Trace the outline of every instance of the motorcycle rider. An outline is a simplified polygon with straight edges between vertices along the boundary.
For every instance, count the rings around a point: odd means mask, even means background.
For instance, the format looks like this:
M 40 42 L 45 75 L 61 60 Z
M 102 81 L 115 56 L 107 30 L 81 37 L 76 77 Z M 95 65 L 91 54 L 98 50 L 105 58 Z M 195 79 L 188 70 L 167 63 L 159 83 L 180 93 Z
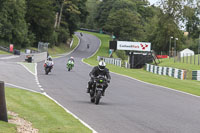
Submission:
M 73 68 L 74 66 L 74 57 L 70 57 L 67 62 L 68 65 L 68 63 L 73 64 Z
M 52 68 L 53 68 L 54 63 L 51 56 L 49 56 L 48 56 L 46 61 L 45 59 L 45 63 L 44 66 L 46 67 L 50 67 L 50 73 Z
M 107 82 L 105 84 L 103 88 L 103 92 L 102 94 L 104 97 L 105 91 L 105 90 L 108 86 L 109 81 L 110 82 L 111 77 L 109 73 L 109 69 L 106 68 L 106 63 L 104 61 L 100 61 L 97 67 L 96 65 L 89 74 L 89 75 L 91 78 L 89 82 L 88 83 L 87 93 L 91 92 L 90 91 L 91 88 L 92 90 L 92 86 L 94 83 L 94 78 L 100 75 L 105 76 L 107 78 Z
M 74 57 L 70 57 L 68 60 L 68 61 L 72 61 L 74 64 Z

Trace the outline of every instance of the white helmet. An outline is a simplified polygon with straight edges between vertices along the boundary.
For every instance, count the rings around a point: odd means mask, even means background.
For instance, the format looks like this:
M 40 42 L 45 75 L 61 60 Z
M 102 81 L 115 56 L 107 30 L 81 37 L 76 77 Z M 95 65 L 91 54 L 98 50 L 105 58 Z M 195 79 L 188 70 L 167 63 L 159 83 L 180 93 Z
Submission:
M 105 69 L 106 63 L 104 61 L 100 61 L 98 65 L 99 70 L 102 71 Z
M 48 56 L 47 60 L 52 61 L 52 57 L 50 56 Z

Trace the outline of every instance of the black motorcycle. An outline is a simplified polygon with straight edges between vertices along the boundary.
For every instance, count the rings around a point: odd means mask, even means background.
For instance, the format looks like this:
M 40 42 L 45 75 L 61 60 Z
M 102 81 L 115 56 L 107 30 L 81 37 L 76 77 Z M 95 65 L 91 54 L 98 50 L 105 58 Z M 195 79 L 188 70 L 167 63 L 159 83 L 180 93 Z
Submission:
M 103 76 L 99 76 L 94 79 L 94 83 L 91 90 L 90 89 L 90 94 L 91 102 L 97 104 L 99 104 L 99 102 L 102 96 L 103 90 L 104 85 L 107 83 L 107 79 Z

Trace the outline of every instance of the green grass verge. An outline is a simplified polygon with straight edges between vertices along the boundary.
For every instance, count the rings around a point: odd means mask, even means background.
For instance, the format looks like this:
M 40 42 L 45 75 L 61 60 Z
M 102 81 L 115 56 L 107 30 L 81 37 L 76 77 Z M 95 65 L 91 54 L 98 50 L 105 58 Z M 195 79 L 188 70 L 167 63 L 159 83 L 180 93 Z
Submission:
M 195 63 L 194 65 L 194 57 L 193 55 L 191 58 L 192 58 L 192 62 L 190 65 L 190 57 L 189 56 L 188 58 L 188 62 L 186 62 L 186 57 L 184 57 L 185 58 L 184 61 L 185 60 L 183 64 L 183 58 L 181 60 L 181 62 L 180 62 L 175 61 L 174 63 L 174 58 L 160 59 L 160 62 L 162 62 L 157 65 L 161 66 L 172 67 L 180 69 L 189 70 L 189 71 L 196 70 L 200 70 L 200 65 L 198 65 L 198 55 L 195 56 L 196 58 L 195 57 L 196 62 L 195 60 L 196 65 Z
M 160 64 L 159 62 L 158 66 L 163 66 L 176 68 L 186 70 L 187 72 L 187 77 L 185 77 L 189 80 L 192 80 L 192 71 L 195 70 L 200 70 L 200 65 L 198 65 L 198 55 L 196 55 L 195 58 L 195 65 L 194 62 L 194 56 L 181 58 L 181 60 L 182 61 L 178 62 L 175 60 L 174 62 L 174 58 L 162 59 L 160 59 Z M 191 60 L 191 64 L 190 62 Z
M 56 103 L 45 96 L 41 94 L 33 93 L 28 91 L 12 88 L 6 88 L 5 90 L 6 94 L 7 110 L 9 110 L 15 112 L 20 115 L 18 116 L 28 121 L 30 121 L 33 125 L 33 127 L 39 129 L 39 132 L 44 133 L 89 133 L 92 131 L 83 125 L 76 119 L 71 115 L 67 113 L 64 109 L 57 105 Z M 0 128 L 1 126 L 0 132 L 7 133 L 15 132 L 15 130 L 14 130 L 16 126 L 8 123 L 0 122 Z
M 0 133 L 17 133 L 17 129 L 16 125 L 12 124 L 6 122 L 0 121 Z
M 21 62 L 19 63 L 23 65 L 33 73 L 35 74 L 35 63 L 31 63 Z
M 73 40 L 74 38 L 72 46 L 70 49 L 67 45 L 66 47 L 66 44 L 62 44 L 58 46 L 54 46 L 53 48 L 48 48 L 48 51 L 49 53 L 53 58 L 60 57 L 60 53 L 61 54 L 67 53 L 71 51 L 77 46 L 79 41 L 77 37 L 78 36 L 73 35 Z M 29 47 L 27 48 L 26 49 L 37 50 L 39 49 L 33 47 Z M 21 52 L 25 52 L 25 49 L 23 49 L 20 50 Z
M 109 55 L 109 47 L 108 49 L 109 45 L 109 41 L 111 40 L 111 37 L 107 35 L 104 34 L 94 33 L 89 32 L 85 31 L 78 31 L 81 32 L 94 35 L 100 39 L 101 41 L 101 47 L 95 55 L 88 60 L 86 60 L 91 62 L 89 63 L 93 63 L 93 61 L 97 59 L 97 56 L 101 56 L 108 57 Z M 96 62 L 93 64 L 94 65 Z
M 184 80 L 176 79 L 171 77 L 159 75 L 154 74 L 146 71 L 147 70 L 141 69 L 129 69 L 118 67 L 113 65 L 107 64 L 107 68 L 111 71 L 119 74 L 126 75 L 133 78 L 150 83 L 163 86 L 174 89 L 182 91 L 196 95 L 200 96 L 200 90 L 199 85 L 200 87 L 200 82 L 191 80 Z M 97 60 L 96 62 L 97 56 L 105 56 L 109 53 L 107 52 L 109 48 L 108 42 L 110 37 L 107 35 L 102 34 L 94 33 L 89 32 L 81 31 L 82 32 L 88 33 L 96 36 L 100 39 L 102 43 L 101 47 L 97 53 L 97 54 L 92 57 L 88 59 L 84 59 L 84 63 L 85 62 L 93 66 L 98 64 Z
M 10 55 L 11 53 L 0 50 L 0 54 L 3 54 Z
M 49 48 L 48 50 L 49 54 L 53 57 L 57 57 L 61 54 L 67 53 L 71 51 L 78 45 L 78 41 L 79 41 L 77 37 L 74 35 L 73 36 L 73 40 L 74 38 L 73 43 L 71 48 L 70 48 L 63 44 L 58 47 L 56 46 L 52 48 Z

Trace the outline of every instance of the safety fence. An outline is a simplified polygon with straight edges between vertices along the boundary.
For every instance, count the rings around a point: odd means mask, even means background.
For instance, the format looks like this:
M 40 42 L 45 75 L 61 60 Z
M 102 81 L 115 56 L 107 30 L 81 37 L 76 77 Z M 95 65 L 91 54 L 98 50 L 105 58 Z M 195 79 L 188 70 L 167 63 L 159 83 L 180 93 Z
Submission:
M 184 63 L 189 64 L 200 65 L 200 54 L 196 54 L 196 55 L 185 53 L 186 54 L 182 53 L 184 54 L 177 53 L 177 57 L 176 55 L 173 59 L 174 63 L 178 62 L 179 63 Z
M 200 70 L 194 70 L 196 71 L 192 71 L 192 80 L 196 80 L 200 81 Z
M 146 71 L 148 71 L 156 74 L 169 76 L 172 77 L 184 80 L 185 78 L 186 80 L 186 70 L 176 69 L 178 68 L 167 67 L 157 66 L 149 64 L 146 64 Z
M 105 63 L 112 64 L 118 66 L 120 66 L 120 68 L 122 64 L 122 60 L 119 58 L 109 58 L 105 57 L 97 56 L 97 60 L 100 61 L 100 60 L 104 60 Z

